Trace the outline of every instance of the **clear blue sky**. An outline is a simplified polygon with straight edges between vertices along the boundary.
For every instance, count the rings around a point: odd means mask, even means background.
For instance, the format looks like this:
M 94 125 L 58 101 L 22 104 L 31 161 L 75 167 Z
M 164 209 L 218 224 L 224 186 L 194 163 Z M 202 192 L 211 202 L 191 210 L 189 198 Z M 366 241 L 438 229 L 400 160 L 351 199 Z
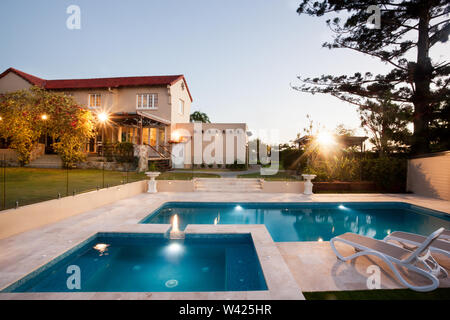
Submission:
M 279 129 L 281 141 L 292 140 L 306 124 L 306 114 L 310 114 L 315 121 L 332 128 L 341 123 L 354 128 L 360 126 L 355 107 L 328 96 L 303 94 L 290 89 L 290 83 L 296 84 L 296 75 L 315 76 L 323 74 L 343 74 L 358 71 L 384 71 L 387 67 L 375 60 L 350 51 L 322 49 L 321 44 L 333 36 L 322 19 L 297 15 L 296 10 L 299 0 L 102 0 L 42 0 L 36 1 L 0 0 L 0 72 L 12 66 L 28 73 L 49 79 L 171 74 L 185 74 L 194 100 L 193 109 L 208 113 L 213 122 L 246 122 L 250 129 Z M 66 9 L 71 3 L 81 7 L 81 30 L 66 29 Z

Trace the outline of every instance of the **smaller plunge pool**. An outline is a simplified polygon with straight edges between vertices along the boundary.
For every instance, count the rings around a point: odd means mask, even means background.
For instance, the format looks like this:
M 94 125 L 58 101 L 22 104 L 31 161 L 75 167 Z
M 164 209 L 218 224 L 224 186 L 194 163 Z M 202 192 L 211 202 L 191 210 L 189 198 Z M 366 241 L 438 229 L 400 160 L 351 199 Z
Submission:
M 183 240 L 169 240 L 161 234 L 119 233 L 99 233 L 6 288 L 1 292 L 187 292 L 210 291 L 241 291 L 268 290 L 254 245 L 250 234 L 189 235 Z

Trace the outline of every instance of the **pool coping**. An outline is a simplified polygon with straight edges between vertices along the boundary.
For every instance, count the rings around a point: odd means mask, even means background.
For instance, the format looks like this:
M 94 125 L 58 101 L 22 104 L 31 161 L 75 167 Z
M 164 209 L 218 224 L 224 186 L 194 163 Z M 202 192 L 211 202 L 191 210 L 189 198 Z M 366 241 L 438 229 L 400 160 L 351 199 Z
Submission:
M 217 226 L 212 230 L 210 225 L 189 225 L 185 230 L 185 235 L 211 235 L 234 234 L 250 234 L 264 275 L 268 290 L 248 291 L 188 292 L 47 292 L 25 293 L 0 293 L 0 300 L 28 300 L 43 299 L 60 300 L 81 299 L 98 300 L 113 299 L 126 300 L 130 299 L 135 300 L 164 300 L 168 299 L 173 300 L 286 300 L 305 300 L 303 295 L 284 260 L 264 225 L 225 225 Z M 133 228 L 129 225 L 103 229 L 93 233 L 88 237 L 73 245 L 68 251 L 74 250 L 84 244 L 90 239 L 100 233 L 155 234 L 168 235 L 171 225 L 166 224 L 154 225 L 149 224 L 142 227 Z M 35 268 L 30 274 L 35 272 L 61 255 L 67 255 L 67 250 L 43 264 Z M 22 277 L 0 288 L 2 290 L 7 288 L 23 278 Z

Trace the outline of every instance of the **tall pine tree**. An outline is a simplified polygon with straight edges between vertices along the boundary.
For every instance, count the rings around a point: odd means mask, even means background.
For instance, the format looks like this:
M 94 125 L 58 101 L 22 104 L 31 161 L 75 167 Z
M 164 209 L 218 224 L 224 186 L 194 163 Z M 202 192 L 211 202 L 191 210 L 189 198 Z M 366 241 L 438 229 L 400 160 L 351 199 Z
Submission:
M 445 0 L 323 0 L 303 0 L 296 12 L 300 13 L 318 17 L 328 14 L 338 15 L 326 21 L 335 33 L 332 43 L 324 43 L 323 46 L 331 49 L 338 48 L 345 48 L 375 57 L 394 67 L 389 73 L 375 75 L 370 72 L 336 76 L 326 74 L 316 78 L 299 78 L 303 83 L 294 89 L 304 92 L 330 94 L 340 99 L 360 106 L 364 106 L 381 98 L 389 91 L 392 103 L 403 104 L 407 103 L 413 105 L 413 117 L 414 131 L 411 143 L 412 153 L 417 154 L 426 153 L 434 149 L 433 144 L 445 147 L 446 141 L 450 140 L 448 126 L 449 75 L 450 65 L 449 61 L 432 61 L 429 50 L 439 42 L 447 42 L 450 29 L 450 3 Z M 376 12 L 374 6 L 380 10 L 380 28 L 373 27 L 368 23 Z M 338 14 L 342 12 L 347 13 L 342 21 Z

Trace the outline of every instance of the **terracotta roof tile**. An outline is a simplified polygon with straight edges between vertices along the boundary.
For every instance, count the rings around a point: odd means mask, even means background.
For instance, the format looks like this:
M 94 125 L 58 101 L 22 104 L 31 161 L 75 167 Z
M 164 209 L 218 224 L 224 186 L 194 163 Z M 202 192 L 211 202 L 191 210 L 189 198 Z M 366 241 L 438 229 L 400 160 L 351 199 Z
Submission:
M 183 75 L 151 76 L 122 77 L 106 78 L 78 79 L 46 80 L 34 76 L 13 68 L 9 68 L 0 75 L 0 79 L 9 72 L 13 72 L 26 80 L 32 84 L 51 90 L 64 89 L 77 89 L 100 88 L 113 88 L 139 86 L 151 86 L 172 85 L 179 80 L 183 80 L 186 86 L 189 95 L 192 102 L 192 98 L 187 83 Z

